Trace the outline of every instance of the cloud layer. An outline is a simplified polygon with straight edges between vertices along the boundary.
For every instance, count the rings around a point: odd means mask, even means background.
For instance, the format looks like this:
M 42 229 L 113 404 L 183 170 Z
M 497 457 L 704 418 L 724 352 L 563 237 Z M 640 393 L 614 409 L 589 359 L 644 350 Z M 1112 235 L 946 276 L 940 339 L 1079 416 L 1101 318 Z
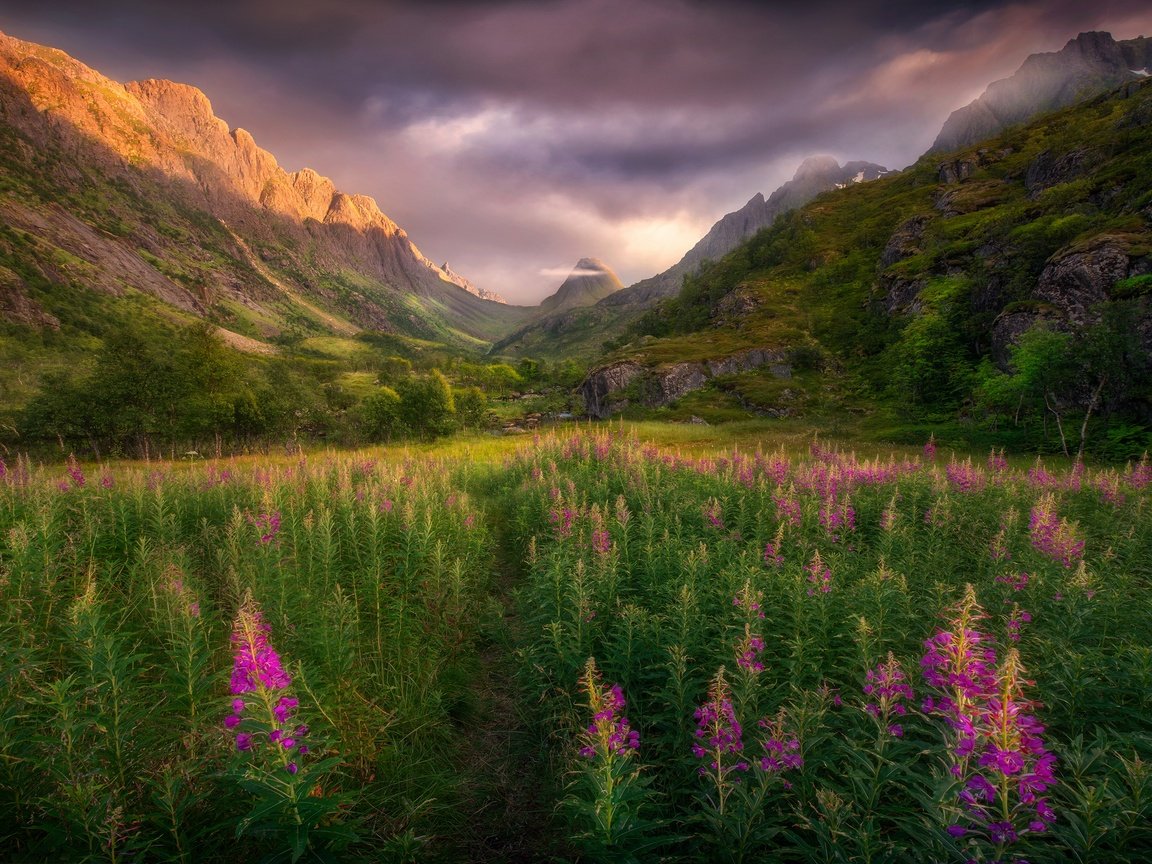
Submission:
M 1124 39 L 1152 30 L 1152 12 L 1145 0 L 968 3 L 901 0 L 767 4 L 743 0 L 472 0 L 201 0 L 197 4 L 134 0 L 26 0 L 0 8 L 0 29 L 19 37 L 58 46 L 118 80 L 160 76 L 200 85 L 229 124 L 245 127 L 290 170 L 307 165 L 333 177 L 342 189 L 371 194 L 428 255 L 515 302 L 537 302 L 581 256 L 607 260 L 627 285 L 673 264 L 722 215 L 788 178 L 803 157 L 819 151 L 903 168 L 928 147 L 949 112 L 979 95 L 988 82 L 1012 73 L 1030 52 L 1058 50 L 1081 30 L 1105 29 Z

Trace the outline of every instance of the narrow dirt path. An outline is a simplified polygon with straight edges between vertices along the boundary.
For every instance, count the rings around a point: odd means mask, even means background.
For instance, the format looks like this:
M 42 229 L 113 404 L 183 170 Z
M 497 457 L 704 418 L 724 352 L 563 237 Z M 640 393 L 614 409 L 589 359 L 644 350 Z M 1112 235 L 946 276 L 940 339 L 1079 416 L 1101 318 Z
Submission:
M 469 729 L 461 766 L 468 823 L 466 832 L 459 839 L 461 859 L 471 862 L 537 862 L 566 859 L 559 840 L 563 835 L 554 824 L 555 791 L 550 788 L 541 740 L 533 729 L 529 706 L 517 686 L 515 648 L 521 641 L 513 591 L 524 570 L 504 507 L 495 487 L 499 482 L 495 471 L 468 488 L 495 540 L 491 596 L 503 609 L 503 616 L 490 641 L 478 651 L 479 669 L 471 685 L 477 714 Z

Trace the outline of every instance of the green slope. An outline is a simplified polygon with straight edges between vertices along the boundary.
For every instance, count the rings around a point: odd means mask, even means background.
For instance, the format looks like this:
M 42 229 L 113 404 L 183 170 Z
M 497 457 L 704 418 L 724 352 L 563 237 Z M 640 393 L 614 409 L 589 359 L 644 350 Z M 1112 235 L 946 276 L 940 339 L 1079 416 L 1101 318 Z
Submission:
M 1152 83 L 1134 84 L 1011 131 L 969 150 L 928 156 L 900 174 L 823 195 L 689 279 L 680 295 L 641 318 L 602 360 L 604 364 L 632 361 L 657 378 L 675 364 L 728 357 L 745 349 L 766 349 L 787 357 L 793 372 L 816 370 L 821 374 L 796 376 L 781 389 L 778 375 L 759 369 L 717 378 L 687 402 L 787 413 L 813 399 L 830 410 L 852 409 L 883 425 L 898 416 L 938 418 L 972 414 L 992 360 L 1008 370 L 1011 344 L 1020 331 L 1040 320 L 1075 339 L 1100 317 L 1099 301 L 1125 308 L 1145 362 L 1152 336 L 1147 294 L 1152 270 Z M 1148 422 L 1146 362 L 1143 371 L 1105 406 L 1139 424 Z M 1081 393 L 1057 394 L 1071 412 Z M 786 402 L 775 401 L 782 389 L 790 390 Z

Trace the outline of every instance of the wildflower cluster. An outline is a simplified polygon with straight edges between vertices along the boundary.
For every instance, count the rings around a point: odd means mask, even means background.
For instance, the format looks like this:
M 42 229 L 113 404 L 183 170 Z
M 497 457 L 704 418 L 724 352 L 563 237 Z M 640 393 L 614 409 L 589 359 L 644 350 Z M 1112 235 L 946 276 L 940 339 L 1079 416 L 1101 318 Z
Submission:
M 748 771 L 749 765 L 742 755 L 744 749 L 742 728 L 736 716 L 722 666 L 709 688 L 707 701 L 695 710 L 694 715 L 697 725 L 692 751 L 695 758 L 708 760 L 706 764 L 699 767 L 699 774 L 714 776 L 720 785 L 732 771 Z
M 259 541 L 261 545 L 267 545 L 276 541 L 281 527 L 281 514 L 277 511 L 269 513 L 261 513 L 255 516 L 248 516 L 249 521 L 260 533 Z
M 850 495 L 846 494 L 839 500 L 830 495 L 824 498 L 818 516 L 820 524 L 833 542 L 839 541 L 842 537 L 842 532 L 851 532 L 855 530 L 856 524 L 855 511 L 851 503 Z
M 945 468 L 945 474 L 951 487 L 962 493 L 970 493 L 982 490 L 986 484 L 986 477 L 980 469 L 974 466 L 970 458 L 962 462 L 958 462 L 953 458 Z
M 294 775 L 299 768 L 292 754 L 305 755 L 310 751 L 301 740 L 308 732 L 307 726 L 294 723 L 294 712 L 300 702 L 285 691 L 291 686 L 291 678 L 268 639 L 270 630 L 256 604 L 248 596 L 242 605 L 235 620 L 231 639 L 234 655 L 230 689 L 235 698 L 232 703 L 232 714 L 225 719 L 225 727 L 236 732 L 235 745 L 238 751 L 250 751 L 257 745 L 259 735 L 264 735 L 267 744 L 274 749 L 285 771 Z M 249 694 L 253 697 L 247 700 L 241 697 Z
M 622 714 L 626 704 L 622 690 L 617 683 L 605 688 L 601 682 L 600 675 L 593 658 L 589 658 L 580 681 L 581 690 L 586 694 L 593 719 L 583 734 L 579 755 L 589 759 L 608 759 L 613 756 L 628 757 L 639 748 L 639 732 L 631 728 L 628 718 Z
M 810 586 L 807 590 L 808 596 L 814 596 L 817 592 L 826 594 L 831 592 L 832 574 L 830 569 L 825 563 L 817 550 L 806 568 L 807 580 Z
M 783 548 L 783 537 L 784 525 L 781 523 L 773 540 L 766 544 L 763 553 L 763 559 L 766 564 L 777 567 L 782 565 L 784 560 L 782 552 Z
M 1054 500 L 1051 495 L 1044 495 L 1031 511 L 1030 518 L 1030 538 L 1033 546 L 1053 560 L 1069 568 L 1083 557 L 1085 542 L 1077 536 L 1075 526 L 1057 515 Z
M 772 499 L 775 509 L 777 520 L 782 523 L 786 523 L 798 528 L 802 521 L 802 512 L 801 505 L 796 495 L 794 486 L 790 486 L 787 490 L 782 491 L 778 488 L 772 495 Z
M 1015 591 L 1021 591 L 1029 584 L 1031 577 L 1027 572 L 1016 572 L 1018 573 L 1004 574 L 995 577 L 995 582 L 1009 586 Z
M 999 667 L 987 636 L 973 628 L 985 616 L 976 601 L 973 589 L 969 585 L 964 600 L 957 608 L 948 630 L 940 631 L 925 644 L 928 650 L 922 661 L 925 679 L 941 696 L 925 700 L 925 710 L 944 717 L 952 730 L 952 773 L 961 784 L 957 799 L 963 817 L 946 829 L 956 839 L 972 834 L 993 844 L 998 859 L 1006 847 L 1027 833 L 1042 833 L 1054 819 L 1054 813 L 1043 793 L 1054 781 L 1055 757 L 1046 750 L 1041 736 L 1044 730 L 1032 714 L 1035 704 L 1022 697 L 1024 683 L 1018 652 L 1013 648 Z
M 765 650 L 766 644 L 763 638 L 757 634 L 751 633 L 750 628 L 746 625 L 744 636 L 738 642 L 736 647 L 737 657 L 737 664 L 746 671 L 754 674 L 764 671 L 765 667 L 760 658 L 761 653 Z
M 904 733 L 903 727 L 896 719 L 906 715 L 907 710 L 903 702 L 914 698 L 914 693 L 898 660 L 890 651 L 886 660 L 867 672 L 863 692 L 871 701 L 865 705 L 865 711 L 878 720 L 882 728 L 893 737 L 902 737 Z
M 767 732 L 766 737 L 761 741 L 764 754 L 758 761 L 759 768 L 768 774 L 781 774 L 787 771 L 799 769 L 805 762 L 800 754 L 801 747 L 798 735 L 786 729 L 786 714 L 783 709 L 774 719 L 763 718 L 758 723 L 759 727 Z

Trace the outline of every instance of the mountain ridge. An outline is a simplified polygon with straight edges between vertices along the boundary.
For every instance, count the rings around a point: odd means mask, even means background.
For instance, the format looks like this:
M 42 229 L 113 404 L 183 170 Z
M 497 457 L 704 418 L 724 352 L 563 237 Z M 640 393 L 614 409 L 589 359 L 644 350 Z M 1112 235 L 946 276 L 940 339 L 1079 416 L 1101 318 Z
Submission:
M 928 153 L 946 152 L 970 146 L 1040 113 L 1069 106 L 1093 94 L 1141 77 L 1152 67 L 1152 40 L 1142 36 L 1129 40 L 1116 41 L 1108 32 L 1087 31 L 1068 41 L 1060 51 L 1029 55 L 1012 76 L 992 82 L 980 97 L 949 115 Z
M 248 320 L 249 334 L 265 340 L 283 328 L 274 321 L 308 321 L 321 331 L 329 314 L 362 328 L 482 341 L 527 313 L 483 299 L 426 257 L 370 196 L 339 191 L 331 180 L 308 168 L 289 173 L 241 127 L 233 128 L 214 114 L 209 97 L 191 85 L 154 79 L 119 84 L 64 53 L 0 33 L 0 105 L 8 153 L 3 165 L 9 185 L 34 194 L 8 194 L 1 201 L 11 226 L 90 264 L 45 277 L 115 296 L 132 287 L 199 317 L 215 317 L 224 328 L 235 315 Z M 277 277 L 271 281 L 253 265 L 234 237 L 240 236 Z M 325 309 L 322 315 L 291 313 L 293 294 Z M 101 202 L 85 196 L 90 184 L 107 190 Z M 49 203 L 75 218 L 34 212 Z M 44 304 L 18 285 L 27 306 Z M 95 247 L 89 234 L 93 227 L 104 234 Z M 26 262 L 38 275 L 46 275 L 39 261 Z M 292 285 L 290 292 L 275 291 L 271 283 Z M 100 256 L 85 254 L 85 248 L 99 249 Z M 9 244 L 7 255 L 24 254 Z

